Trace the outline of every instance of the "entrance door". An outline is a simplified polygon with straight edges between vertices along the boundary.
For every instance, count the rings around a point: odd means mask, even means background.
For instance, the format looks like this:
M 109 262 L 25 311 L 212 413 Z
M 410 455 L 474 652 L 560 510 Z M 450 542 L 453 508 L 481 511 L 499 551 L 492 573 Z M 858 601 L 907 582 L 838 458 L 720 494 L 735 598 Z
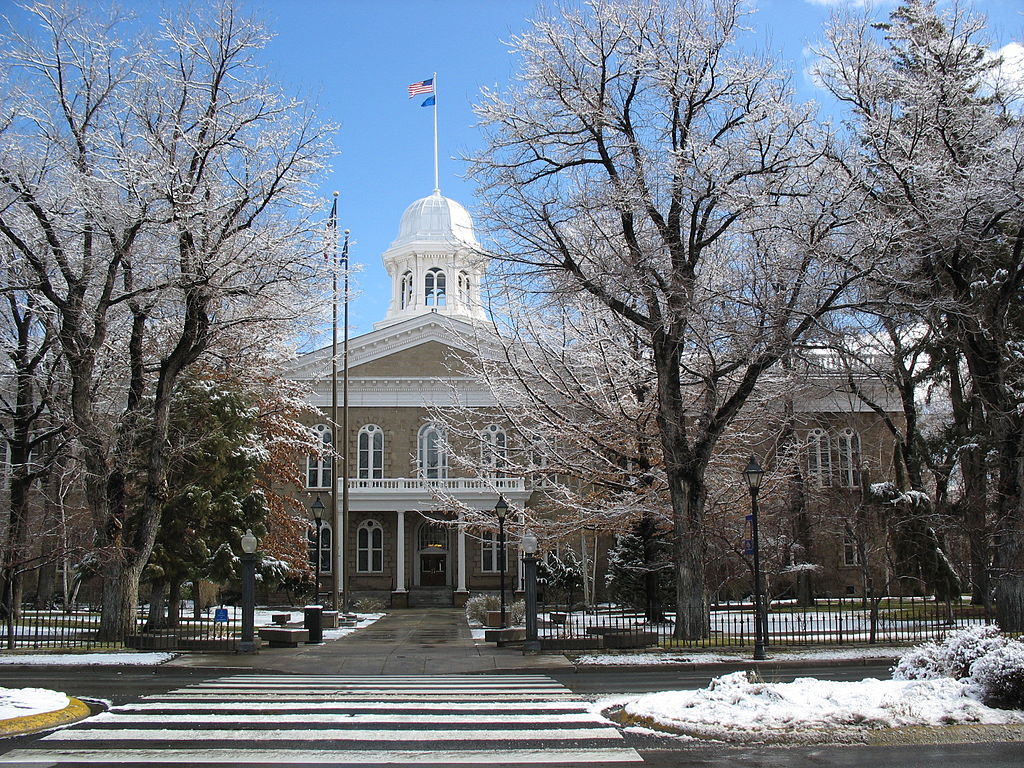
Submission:
M 417 553 L 419 560 L 419 578 L 418 585 L 426 587 L 442 587 L 448 584 L 447 570 L 449 553 L 448 548 L 449 530 L 443 526 L 425 520 L 419 527 L 417 538 Z
M 421 554 L 420 559 L 421 570 L 420 577 L 420 584 L 423 586 L 445 586 L 447 582 L 446 570 L 447 558 L 447 554 L 432 554 Z

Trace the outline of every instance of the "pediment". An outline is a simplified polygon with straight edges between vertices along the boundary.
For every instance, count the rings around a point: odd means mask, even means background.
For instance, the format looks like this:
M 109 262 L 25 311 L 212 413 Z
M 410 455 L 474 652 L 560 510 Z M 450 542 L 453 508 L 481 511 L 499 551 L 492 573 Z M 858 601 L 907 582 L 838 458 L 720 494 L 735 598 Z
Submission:
M 458 320 L 437 315 L 426 314 L 349 339 L 349 370 L 351 376 L 366 377 L 443 377 L 451 374 L 450 361 L 460 356 L 477 354 L 478 344 L 487 338 L 489 329 Z M 327 346 L 298 357 L 289 373 L 290 377 L 297 380 L 318 380 L 331 377 L 331 346 Z M 339 338 L 338 353 L 340 359 L 342 344 Z

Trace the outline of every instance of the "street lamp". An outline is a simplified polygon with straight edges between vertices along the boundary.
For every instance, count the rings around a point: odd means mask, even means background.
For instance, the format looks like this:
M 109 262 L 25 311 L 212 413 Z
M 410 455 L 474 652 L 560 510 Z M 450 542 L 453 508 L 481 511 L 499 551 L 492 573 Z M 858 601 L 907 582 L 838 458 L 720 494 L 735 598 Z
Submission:
M 762 660 L 766 658 L 765 649 L 765 640 L 766 630 L 762 608 L 762 584 L 759 555 L 758 511 L 758 495 L 763 477 L 764 471 L 753 456 L 743 472 L 749 489 L 751 500 L 751 519 L 752 549 L 754 572 L 754 607 L 755 641 L 753 659 Z
M 526 635 L 523 652 L 540 650 L 538 636 L 537 609 L 537 561 L 538 541 L 536 536 L 528 530 L 522 537 L 521 545 L 524 555 L 523 559 L 526 597 Z
M 500 598 L 500 610 L 501 626 L 503 629 L 507 627 L 506 616 L 505 589 L 506 560 L 504 523 L 508 512 L 508 505 L 503 496 L 504 495 L 500 495 L 495 507 L 495 513 L 498 519 L 499 525 L 499 564 L 500 580 L 499 584 Z
M 241 560 L 242 566 L 242 618 L 241 639 L 239 645 L 239 652 L 248 653 L 257 651 L 254 639 L 255 583 L 255 554 L 258 542 L 251 530 L 247 529 L 240 542 L 242 550 Z
M 321 556 L 321 528 L 325 510 L 325 506 L 322 501 L 319 494 L 317 494 L 314 501 L 311 506 L 312 513 L 315 523 L 315 576 L 314 580 L 315 584 L 315 589 L 313 603 L 318 603 L 320 590 Z

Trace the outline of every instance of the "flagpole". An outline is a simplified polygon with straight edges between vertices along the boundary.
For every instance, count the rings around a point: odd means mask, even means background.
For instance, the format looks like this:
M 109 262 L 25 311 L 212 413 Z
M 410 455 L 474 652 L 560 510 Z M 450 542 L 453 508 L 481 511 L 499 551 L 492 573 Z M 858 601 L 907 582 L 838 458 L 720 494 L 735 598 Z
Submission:
M 438 150 L 438 99 L 437 76 L 436 71 L 433 75 L 434 99 L 434 107 L 433 111 L 434 125 L 434 190 L 439 192 Z
M 339 438 L 338 433 L 337 363 L 338 299 L 337 201 L 339 192 L 333 192 L 334 200 L 331 213 L 330 227 L 333 233 L 332 251 L 332 363 L 331 386 L 332 462 L 331 522 L 334 535 L 332 540 L 335 548 L 335 584 L 332 590 L 332 608 L 338 611 L 338 593 L 342 583 L 343 574 L 338 565 L 340 561 L 340 550 L 338 546 L 339 521 L 337 485 L 338 479 L 337 471 Z M 320 552 L 317 551 L 317 568 L 320 568 Z
M 344 272 L 343 323 L 343 404 L 342 431 L 344 436 L 343 475 L 342 496 L 341 535 L 339 539 L 339 568 L 344 568 L 345 527 L 349 518 L 349 481 L 350 473 L 349 450 L 349 309 L 350 294 L 349 265 L 349 240 L 350 230 L 346 228 L 342 257 L 342 263 Z M 342 608 L 345 612 L 349 611 L 349 592 L 346 578 L 342 579 Z

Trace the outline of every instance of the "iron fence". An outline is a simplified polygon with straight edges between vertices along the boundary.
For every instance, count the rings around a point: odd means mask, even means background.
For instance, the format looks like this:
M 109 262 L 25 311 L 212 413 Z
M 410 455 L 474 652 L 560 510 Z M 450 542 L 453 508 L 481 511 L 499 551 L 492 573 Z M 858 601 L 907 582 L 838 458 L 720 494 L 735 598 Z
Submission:
M 147 609 L 140 606 L 135 615 L 135 630 L 122 641 L 107 641 L 100 636 L 100 608 L 89 606 L 77 606 L 70 609 L 39 610 L 25 608 L 12 620 L 0 621 L 0 651 L 42 649 L 91 650 L 103 649 L 116 650 L 127 648 L 151 650 L 234 650 L 241 634 L 241 609 L 236 606 L 222 606 L 204 609 L 199 617 L 182 616 L 174 626 L 151 628 L 146 625 Z
M 934 598 L 893 596 L 865 600 L 861 598 L 820 598 L 811 606 L 799 606 L 793 601 L 773 601 L 766 611 L 767 646 L 788 647 L 869 644 L 907 644 L 939 639 L 952 629 L 991 622 L 991 617 L 982 606 L 971 606 L 969 598 L 939 603 Z M 755 633 L 754 611 L 752 602 L 716 602 L 710 607 L 708 635 L 698 640 L 674 638 L 674 613 L 666 611 L 661 621 L 648 622 L 642 611 L 608 605 L 574 609 L 550 604 L 541 606 L 538 634 L 550 647 L 577 648 L 617 648 L 660 646 L 666 648 L 740 648 L 753 646 Z

